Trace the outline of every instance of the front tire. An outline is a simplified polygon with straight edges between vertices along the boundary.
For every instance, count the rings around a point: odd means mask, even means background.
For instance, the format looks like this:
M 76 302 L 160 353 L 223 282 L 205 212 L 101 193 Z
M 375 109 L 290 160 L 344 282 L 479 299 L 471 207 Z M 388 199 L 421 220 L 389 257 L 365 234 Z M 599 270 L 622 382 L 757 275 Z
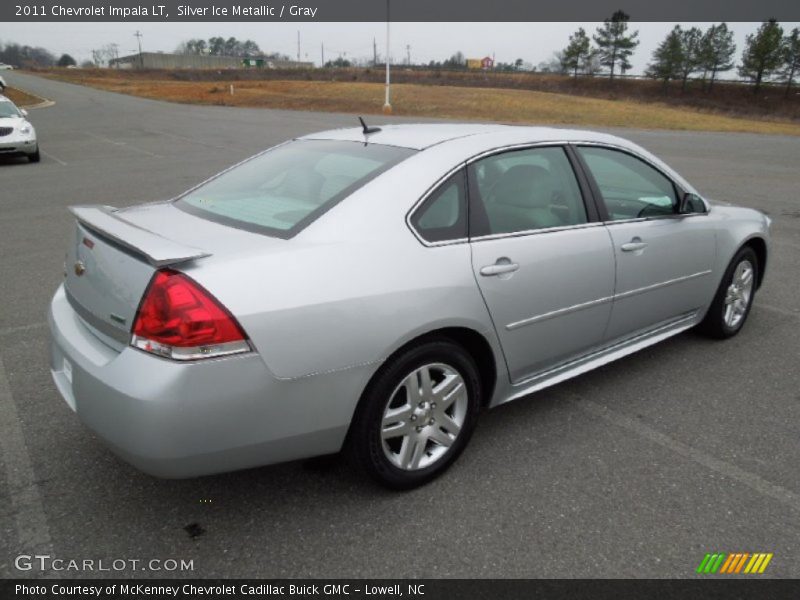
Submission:
M 429 342 L 410 348 L 391 360 L 368 386 L 357 411 L 350 434 L 349 443 L 357 462 L 374 480 L 391 489 L 409 489 L 425 484 L 444 472 L 456 459 L 466 446 L 474 429 L 481 404 L 481 385 L 477 367 L 471 355 L 451 340 L 442 339 Z
M 698 327 L 699 331 L 715 339 L 725 339 L 736 335 L 742 328 L 749 314 L 754 299 L 758 277 L 758 260 L 755 252 L 750 246 L 745 246 L 737 252 L 726 270 L 713 301 L 705 317 Z
M 41 158 L 39 149 L 37 145 L 36 151 L 32 154 L 28 155 L 28 158 L 31 163 L 39 163 Z

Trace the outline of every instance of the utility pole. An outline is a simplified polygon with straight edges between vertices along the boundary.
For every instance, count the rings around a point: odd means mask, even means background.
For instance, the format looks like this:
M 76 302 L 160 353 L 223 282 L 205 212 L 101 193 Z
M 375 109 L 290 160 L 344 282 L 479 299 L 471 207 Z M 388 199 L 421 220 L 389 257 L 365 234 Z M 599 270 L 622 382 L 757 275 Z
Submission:
M 409 67 L 411 63 L 410 52 L 410 45 L 407 44 L 406 46 L 407 52 L 407 65 L 409 65 Z
M 321 67 L 324 67 L 325 65 L 324 52 L 324 43 L 325 42 L 321 43 Z
M 144 35 L 138 30 L 137 30 L 134 35 L 137 38 L 139 54 L 139 59 L 140 65 L 143 69 L 144 65 L 142 51 L 141 39 Z
M 377 50 L 376 39 L 374 36 L 373 41 L 373 66 L 377 66 Z
M 298 29 L 297 34 L 297 62 L 299 63 L 301 60 L 300 38 L 300 32 Z
M 386 114 L 391 114 L 392 110 L 390 99 L 390 0 L 386 0 L 387 13 L 386 30 L 386 54 L 385 58 L 386 66 L 385 101 L 383 108 L 383 112 Z

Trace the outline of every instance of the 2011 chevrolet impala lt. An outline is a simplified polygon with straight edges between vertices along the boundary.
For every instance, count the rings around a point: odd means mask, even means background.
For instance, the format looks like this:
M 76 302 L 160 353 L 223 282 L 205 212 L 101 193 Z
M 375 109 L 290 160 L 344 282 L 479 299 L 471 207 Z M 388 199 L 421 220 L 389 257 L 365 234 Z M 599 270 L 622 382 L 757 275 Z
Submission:
M 49 311 L 52 375 L 61 394 L 83 422 L 126 460 L 148 473 L 168 477 L 196 476 L 336 452 L 345 447 L 374 478 L 395 489 L 419 485 L 441 473 L 466 446 L 481 408 L 505 403 L 587 371 L 696 326 L 716 339 L 733 336 L 743 327 L 766 268 L 770 220 L 758 211 L 708 201 L 677 173 L 643 148 L 618 137 L 583 131 L 491 125 L 420 125 L 364 127 L 305 136 L 260 153 L 172 200 L 117 210 L 107 206 L 73 206 L 77 223 L 67 256 L 65 281 L 56 292 Z

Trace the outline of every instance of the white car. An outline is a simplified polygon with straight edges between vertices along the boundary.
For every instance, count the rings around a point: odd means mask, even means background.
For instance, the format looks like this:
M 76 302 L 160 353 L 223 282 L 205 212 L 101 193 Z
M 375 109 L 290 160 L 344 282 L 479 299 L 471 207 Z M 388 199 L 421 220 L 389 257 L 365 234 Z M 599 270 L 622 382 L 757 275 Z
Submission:
M 14 68 L 13 66 L 8 64 L 2 63 L 0 63 L 0 70 L 13 70 Z
M 7 98 L 0 96 L 0 155 L 25 156 L 32 162 L 40 162 L 40 155 L 36 132 L 33 126 L 26 118 L 28 113 L 23 109 L 19 109 L 12 101 Z

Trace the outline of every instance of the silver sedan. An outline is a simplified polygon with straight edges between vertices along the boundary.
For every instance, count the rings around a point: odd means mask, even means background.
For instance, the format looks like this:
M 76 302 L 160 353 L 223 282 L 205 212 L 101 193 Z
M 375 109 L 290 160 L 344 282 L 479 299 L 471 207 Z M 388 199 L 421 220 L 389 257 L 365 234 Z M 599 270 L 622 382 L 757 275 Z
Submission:
M 65 279 L 50 304 L 52 378 L 67 403 L 114 451 L 141 470 L 163 477 L 199 476 L 346 450 L 368 474 L 389 487 L 408 488 L 427 482 L 447 468 L 467 446 L 480 410 L 520 398 L 695 327 L 717 339 L 736 335 L 746 320 L 767 264 L 770 219 L 758 211 L 709 201 L 660 159 L 625 139 L 586 131 L 487 125 L 411 125 L 337 130 L 298 138 L 252 157 L 172 200 L 118 210 L 107 206 L 73 206 L 76 225 L 67 256 Z

